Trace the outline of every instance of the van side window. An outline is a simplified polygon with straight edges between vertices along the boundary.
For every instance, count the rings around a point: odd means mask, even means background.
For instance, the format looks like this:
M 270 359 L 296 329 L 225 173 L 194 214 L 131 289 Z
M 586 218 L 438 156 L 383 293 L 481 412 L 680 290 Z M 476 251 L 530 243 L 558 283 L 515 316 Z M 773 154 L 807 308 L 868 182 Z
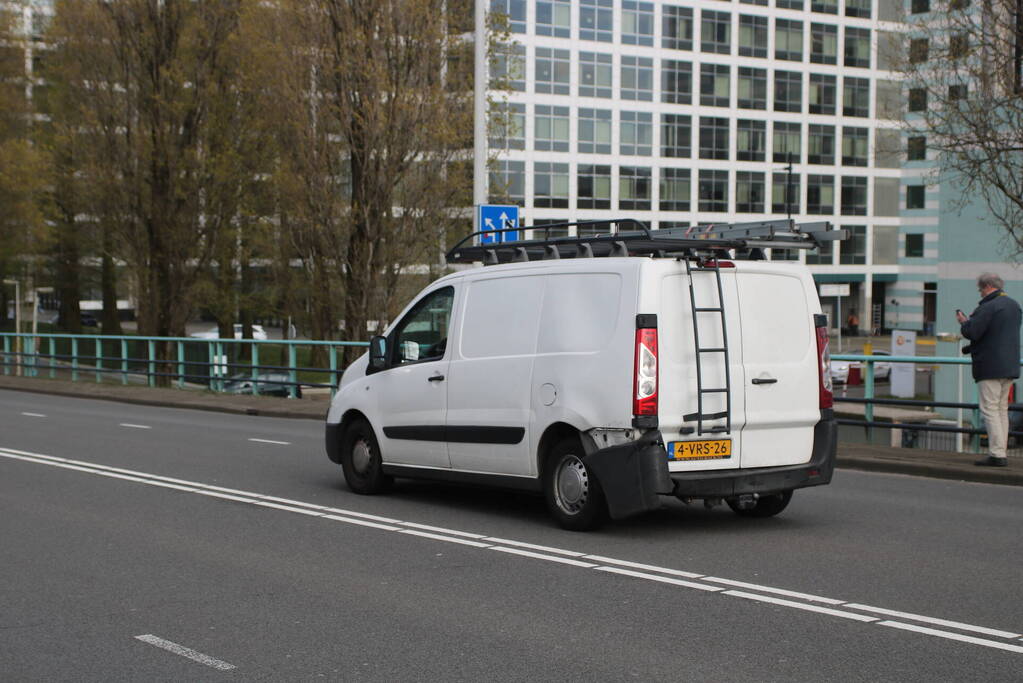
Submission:
M 429 294 L 414 307 L 394 330 L 394 364 L 401 364 L 442 359 L 445 353 L 449 325 L 454 298 L 454 287 L 445 287 Z

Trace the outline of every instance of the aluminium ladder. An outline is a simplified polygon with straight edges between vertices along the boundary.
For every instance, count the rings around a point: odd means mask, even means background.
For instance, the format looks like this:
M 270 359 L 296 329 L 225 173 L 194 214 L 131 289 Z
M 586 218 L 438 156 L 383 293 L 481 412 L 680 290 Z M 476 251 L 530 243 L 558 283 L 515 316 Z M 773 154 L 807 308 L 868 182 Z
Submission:
M 715 258 L 708 260 L 698 261 L 694 268 L 690 259 L 685 259 L 686 268 L 689 284 L 695 353 L 695 359 L 697 383 L 697 412 L 682 416 L 684 422 L 697 421 L 697 435 L 721 433 L 731 433 L 731 414 L 730 363 L 723 291 L 719 261 Z M 712 272 L 715 278 L 717 297 L 717 306 L 697 307 L 693 273 Z M 725 381 L 723 387 L 704 387 L 703 364 L 704 354 L 719 354 L 723 360 Z M 701 347 L 700 334 L 700 314 L 715 314 L 720 323 L 721 337 L 721 347 Z M 725 406 L 724 412 L 704 413 L 704 396 L 723 394 Z M 714 421 L 725 419 L 725 425 L 705 427 L 705 421 Z

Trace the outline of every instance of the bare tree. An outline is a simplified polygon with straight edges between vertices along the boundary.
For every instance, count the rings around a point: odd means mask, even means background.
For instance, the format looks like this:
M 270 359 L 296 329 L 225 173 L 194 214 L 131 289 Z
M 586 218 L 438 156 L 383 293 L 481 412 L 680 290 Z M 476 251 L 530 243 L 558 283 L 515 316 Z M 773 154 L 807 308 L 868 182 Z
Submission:
M 1004 230 L 1010 249 L 1018 257 L 1023 251 L 1023 74 L 1023 3 L 1019 0 L 935 0 L 931 12 L 907 17 L 906 50 L 897 58 L 908 92 L 907 135 L 911 153 L 929 149 L 934 153 L 941 177 L 957 184 L 961 190 L 960 207 L 979 197 L 985 203 L 993 223 Z

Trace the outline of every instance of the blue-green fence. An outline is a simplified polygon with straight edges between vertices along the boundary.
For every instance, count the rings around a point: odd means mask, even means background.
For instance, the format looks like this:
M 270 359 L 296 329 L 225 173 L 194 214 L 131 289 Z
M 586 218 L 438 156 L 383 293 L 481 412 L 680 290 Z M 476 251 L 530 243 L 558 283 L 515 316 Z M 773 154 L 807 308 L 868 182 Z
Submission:
M 284 393 L 291 397 L 300 396 L 302 386 L 337 389 L 344 349 L 353 348 L 357 354 L 368 343 L 345 341 L 222 339 L 199 339 L 188 337 L 161 337 L 44 333 L 36 334 L 0 332 L 2 351 L 0 362 L 3 374 L 36 377 L 69 378 L 73 381 L 119 381 L 127 385 L 141 376 L 147 385 L 169 384 L 184 388 L 187 384 L 207 386 L 211 391 L 255 394 Z M 312 359 L 318 356 L 324 363 L 313 364 Z

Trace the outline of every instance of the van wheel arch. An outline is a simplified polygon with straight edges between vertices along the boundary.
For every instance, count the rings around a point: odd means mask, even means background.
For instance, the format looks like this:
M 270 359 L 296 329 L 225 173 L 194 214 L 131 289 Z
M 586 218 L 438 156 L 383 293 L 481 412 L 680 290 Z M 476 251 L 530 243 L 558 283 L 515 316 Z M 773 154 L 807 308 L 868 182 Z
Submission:
M 596 450 L 596 446 L 591 437 L 570 424 L 563 422 L 557 422 L 548 426 L 541 437 L 537 449 L 537 472 L 542 480 L 549 457 L 554 447 L 562 440 L 568 438 L 575 438 L 581 443 L 583 450 L 587 455 Z
M 344 413 L 339 423 L 337 431 L 339 443 L 344 437 L 344 435 L 350 425 L 357 420 L 363 420 L 372 427 L 372 424 L 368 418 L 360 411 L 356 409 L 350 409 Z

